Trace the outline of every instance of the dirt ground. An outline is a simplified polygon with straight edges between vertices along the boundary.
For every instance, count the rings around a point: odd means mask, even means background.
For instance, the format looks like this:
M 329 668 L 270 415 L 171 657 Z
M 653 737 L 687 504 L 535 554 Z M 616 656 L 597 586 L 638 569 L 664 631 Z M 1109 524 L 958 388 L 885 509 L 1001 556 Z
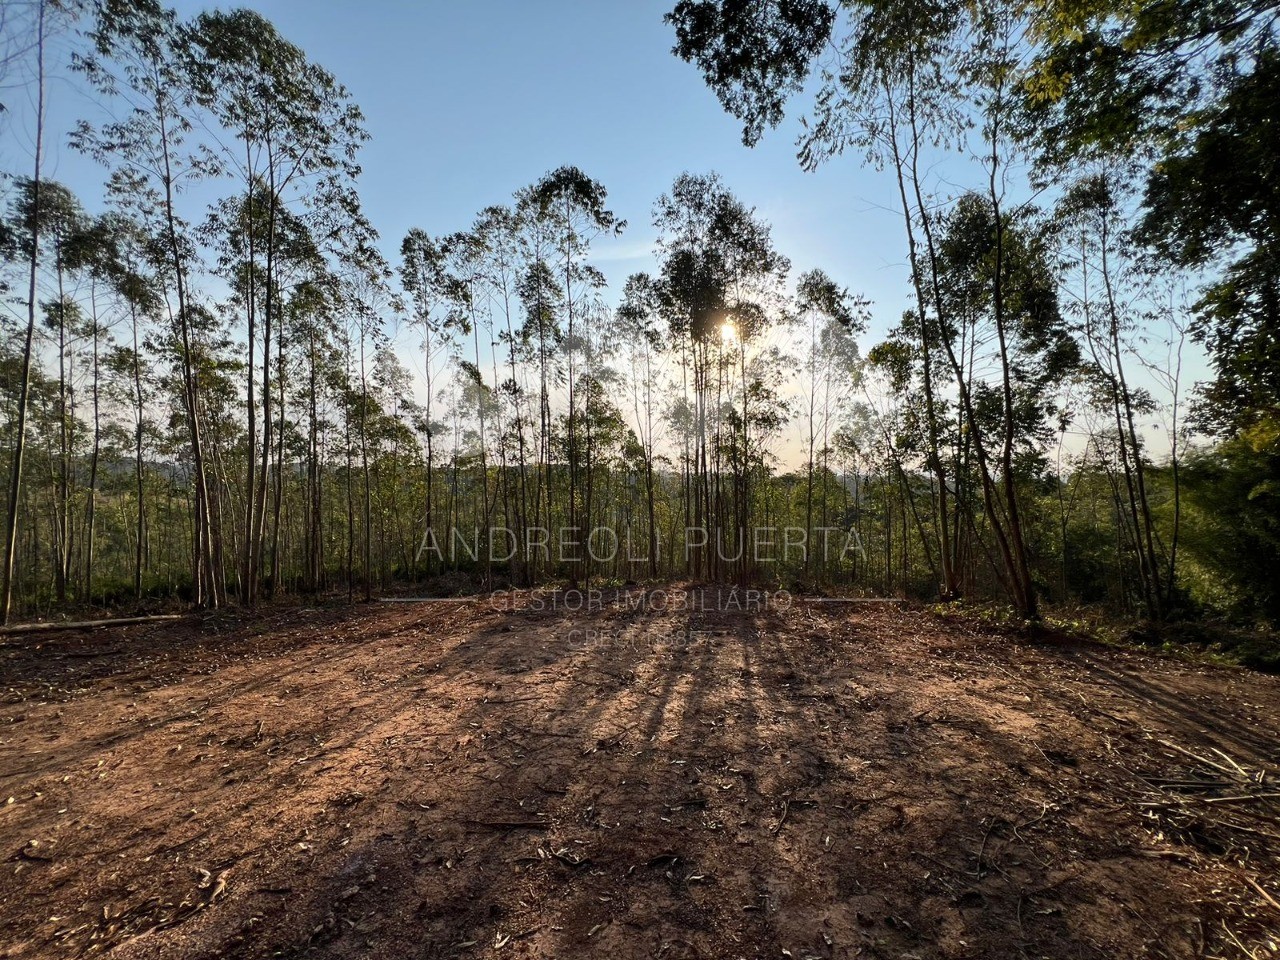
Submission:
M 511 602 L 390 603 L 232 615 L 89 632 L 10 637 L 0 656 L 0 956 L 151 958 L 282 957 L 936 958 L 983 957 L 1270 957 L 1280 950 L 1280 678 L 1051 639 L 1021 640 L 886 603 L 751 602 L 693 589 L 652 596 L 651 608 L 607 594 L 597 610 L 565 609 L 563 594 L 521 595 Z

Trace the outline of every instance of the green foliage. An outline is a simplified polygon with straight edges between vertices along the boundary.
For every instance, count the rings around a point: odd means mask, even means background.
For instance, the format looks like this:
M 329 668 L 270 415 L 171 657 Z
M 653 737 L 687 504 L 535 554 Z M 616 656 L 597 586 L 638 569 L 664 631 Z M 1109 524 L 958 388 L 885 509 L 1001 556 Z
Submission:
M 1189 458 L 1184 471 L 1186 493 L 1184 585 L 1192 599 L 1206 609 L 1219 611 L 1240 620 L 1256 620 L 1274 625 L 1280 622 L 1280 534 L 1280 423 L 1269 418 L 1241 431 L 1240 435 Z
M 697 65 L 727 111 L 743 122 L 743 143 L 754 146 L 766 128 L 778 125 L 787 96 L 800 90 L 810 70 L 811 60 L 828 40 L 837 14 L 832 4 L 820 0 L 680 0 L 664 19 L 675 28 L 677 40 L 673 53 Z
M 1210 280 L 1198 305 L 1204 322 L 1193 332 L 1209 349 L 1217 374 L 1198 409 L 1201 422 L 1225 436 L 1275 412 L 1280 399 L 1280 289 L 1276 159 L 1280 154 L 1280 65 L 1273 3 L 1243 4 L 1233 0 L 1185 0 L 1132 4 L 1101 0 L 1046 0 L 1033 8 L 1040 48 L 1025 83 L 1027 136 L 1040 145 L 1042 167 L 1053 172 L 1083 159 L 1103 157 L 1128 165 L 1146 182 L 1139 238 L 1165 262 L 1209 272 Z
M 1206 269 L 1222 264 L 1222 275 L 1206 288 L 1198 305 L 1206 323 L 1195 334 L 1208 347 L 1218 375 L 1203 397 L 1201 421 L 1225 433 L 1250 426 L 1258 416 L 1274 415 L 1280 408 L 1280 189 L 1280 51 L 1267 47 L 1254 59 L 1251 70 L 1234 69 L 1222 84 L 1225 91 L 1220 102 L 1182 138 L 1155 167 L 1149 179 L 1144 202 L 1147 210 L 1138 235 L 1162 256 L 1181 266 Z
M 27 607 L 180 594 L 210 604 L 227 591 L 351 589 L 446 573 L 532 584 L 548 577 L 729 576 L 924 598 L 965 596 L 988 622 L 1016 626 L 1046 597 L 1062 631 L 1087 632 L 1094 617 L 1161 620 L 1140 643 L 1192 642 L 1262 664 L 1272 655 L 1247 627 L 1280 617 L 1280 451 L 1275 108 L 1280 75 L 1268 11 L 1215 0 L 937 3 L 933 0 L 679 0 L 669 15 L 679 56 L 694 63 L 753 144 L 782 118 L 786 98 L 809 88 L 814 95 L 798 145 L 806 168 L 849 150 L 892 172 L 905 229 L 907 310 L 862 359 L 871 306 L 818 269 L 800 273 L 793 289 L 769 224 L 715 174 L 681 174 L 654 204 L 656 270 L 628 277 L 615 312 L 591 244 L 624 228 L 602 184 L 571 164 L 557 168 L 448 235 L 410 229 L 400 246 L 400 297 L 356 190 L 364 117 L 338 81 L 254 11 L 208 12 L 187 20 L 153 0 L 102 0 L 73 65 L 107 107 L 102 126 L 78 125 L 72 144 L 107 166 L 106 215 L 94 217 L 61 185 L 13 178 L 0 231 L 4 291 L 18 303 L 22 260 L 38 259 L 37 331 L 21 507 L 19 599 Z M 1198 303 L 1218 377 L 1203 404 L 1223 442 L 1188 454 L 1177 371 L 1161 368 L 1143 341 L 1166 315 L 1153 299 L 1199 271 L 1213 280 Z M 423 527 L 442 539 L 495 526 L 592 527 L 625 528 L 643 555 L 595 564 L 421 557 Z M 688 529 L 702 526 L 734 551 L 752 528 L 853 531 L 863 549 L 769 566 L 684 554 Z M 7 318 L 0 347 L 0 450 L 12 451 L 24 363 Z M 1043 173 L 1074 167 L 1051 217 L 1023 201 L 1025 163 L 1036 149 Z M 1147 421 L 1171 414 L 1174 449 L 1156 452 Z M 934 173 L 943 146 L 966 156 L 959 177 Z M 1191 617 L 1221 619 L 1223 634 L 1176 632 Z M 418 342 L 395 342 L 402 313 Z

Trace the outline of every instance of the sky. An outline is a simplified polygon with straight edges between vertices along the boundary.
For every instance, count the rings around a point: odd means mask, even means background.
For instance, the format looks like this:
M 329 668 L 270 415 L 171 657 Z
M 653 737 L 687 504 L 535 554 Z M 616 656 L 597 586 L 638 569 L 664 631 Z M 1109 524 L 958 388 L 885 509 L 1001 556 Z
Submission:
M 888 180 L 848 156 L 811 175 L 800 170 L 793 143 L 800 126 L 794 116 L 753 150 L 742 146 L 739 124 L 724 112 L 695 68 L 672 55 L 673 31 L 661 19 L 674 0 L 422 0 L 246 0 L 289 39 L 346 85 L 365 114 L 371 139 L 362 152 L 361 197 L 393 263 L 402 237 L 413 226 L 437 235 L 467 228 L 482 207 L 509 200 L 512 193 L 560 165 L 574 164 L 607 187 L 610 208 L 630 225 L 620 238 L 598 241 L 594 258 L 616 295 L 629 273 L 652 267 L 652 204 L 680 173 L 717 171 L 738 196 L 773 225 L 775 244 L 793 263 L 792 277 L 815 266 L 877 303 L 875 330 L 892 326 L 904 306 L 907 278 L 901 223 L 889 204 Z M 102 169 L 66 146 L 65 131 L 95 107 L 64 69 L 49 86 L 48 175 L 61 180 L 88 201 L 101 193 Z M 21 169 L 22 142 L 0 149 L 6 167 Z M 178 0 L 178 13 L 188 17 L 212 6 L 195 0 Z

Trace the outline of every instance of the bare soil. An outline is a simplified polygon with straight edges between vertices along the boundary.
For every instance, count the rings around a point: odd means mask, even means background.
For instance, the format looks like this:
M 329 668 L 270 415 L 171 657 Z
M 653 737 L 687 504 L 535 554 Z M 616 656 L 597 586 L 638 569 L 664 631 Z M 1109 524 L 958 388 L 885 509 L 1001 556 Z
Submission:
M 717 612 L 724 595 L 674 592 L 658 610 L 606 602 L 596 611 L 550 609 L 553 595 L 522 596 L 507 610 L 487 601 L 272 609 L 263 613 L 11 639 L 0 656 L 0 956 L 51 958 L 109 953 L 114 958 L 326 957 L 891 958 L 1276 956 L 1280 916 L 1280 678 L 1050 638 L 1030 642 L 890 604 L 803 603 Z

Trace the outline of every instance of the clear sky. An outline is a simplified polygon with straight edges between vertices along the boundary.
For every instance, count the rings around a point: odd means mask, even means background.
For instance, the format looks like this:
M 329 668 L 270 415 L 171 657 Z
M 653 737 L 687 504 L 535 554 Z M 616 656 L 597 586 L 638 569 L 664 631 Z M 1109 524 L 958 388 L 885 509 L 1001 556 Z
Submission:
M 466 228 L 484 205 L 508 200 L 513 191 L 561 164 L 575 164 L 608 187 L 610 207 L 630 224 L 622 238 L 599 243 L 597 261 L 616 295 L 628 273 L 651 266 L 651 205 L 681 171 L 718 171 L 737 195 L 773 224 L 776 246 L 793 260 L 793 275 L 815 266 L 876 301 L 874 332 L 892 325 L 902 310 L 908 282 L 900 220 L 887 208 L 889 181 L 849 156 L 812 175 L 800 171 L 792 144 L 799 125 L 792 119 L 753 150 L 742 147 L 738 123 L 726 115 L 695 69 L 672 56 L 673 31 L 661 21 L 672 0 L 363 0 L 246 0 L 288 38 L 345 84 L 364 111 L 372 138 L 364 150 L 361 193 L 368 215 L 381 234 L 383 249 L 394 262 L 402 235 L 414 225 L 436 234 Z M 101 168 L 71 152 L 64 134 L 76 117 L 93 115 L 93 106 L 65 80 L 50 84 L 49 175 L 65 181 L 92 206 L 102 179 Z M 178 11 L 187 17 L 214 4 L 178 0 Z M 7 147 L 5 167 L 26 167 Z

